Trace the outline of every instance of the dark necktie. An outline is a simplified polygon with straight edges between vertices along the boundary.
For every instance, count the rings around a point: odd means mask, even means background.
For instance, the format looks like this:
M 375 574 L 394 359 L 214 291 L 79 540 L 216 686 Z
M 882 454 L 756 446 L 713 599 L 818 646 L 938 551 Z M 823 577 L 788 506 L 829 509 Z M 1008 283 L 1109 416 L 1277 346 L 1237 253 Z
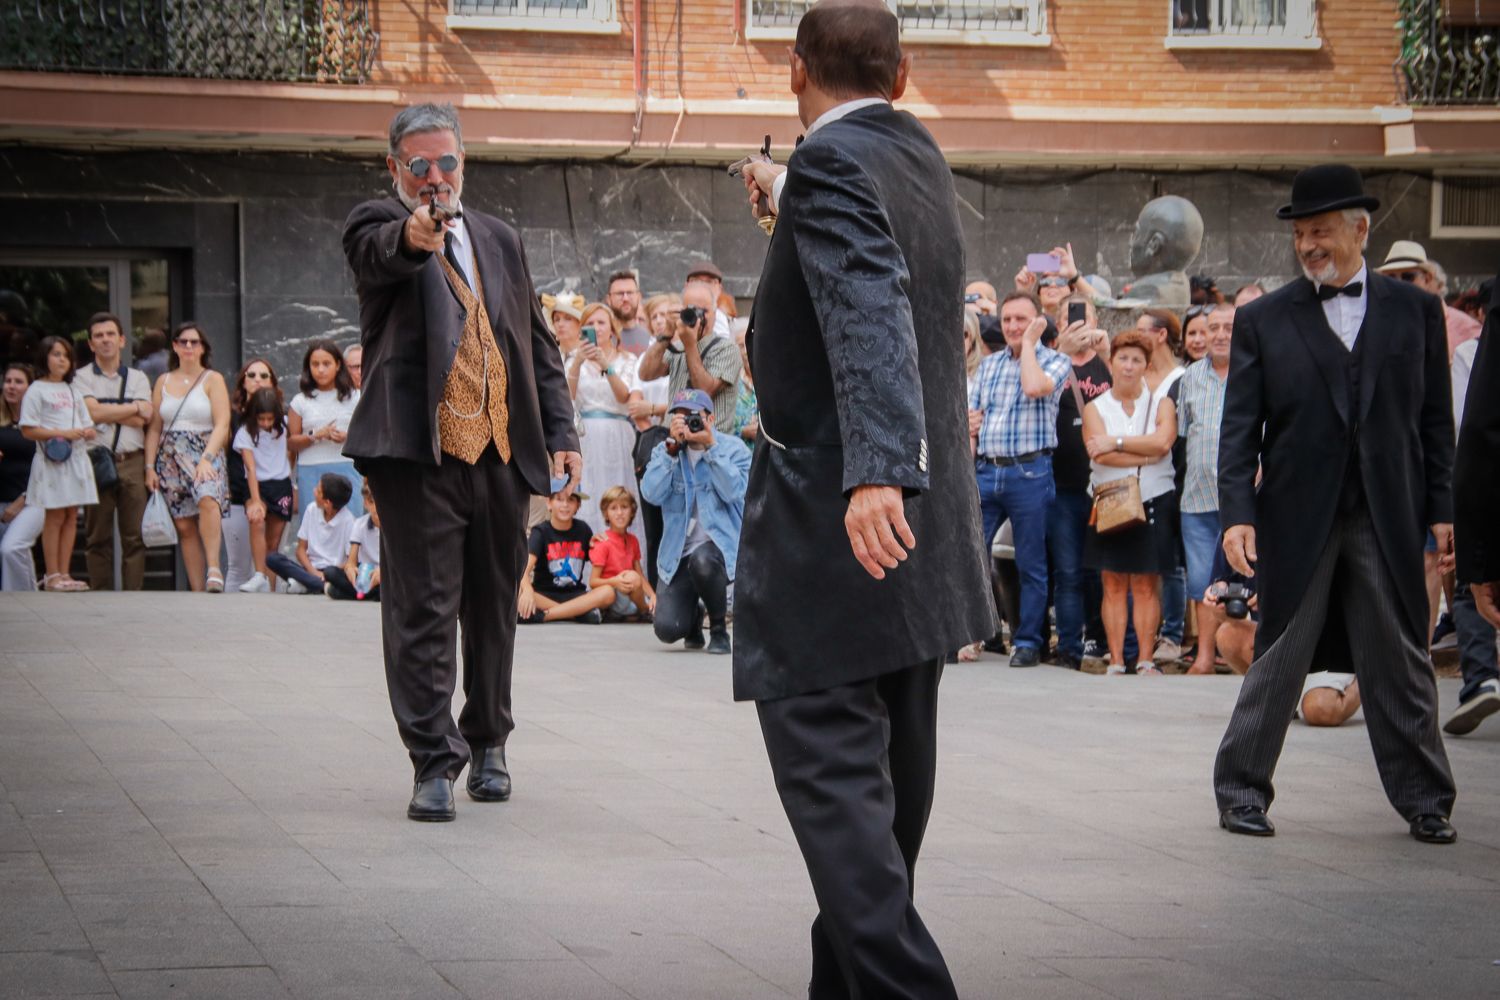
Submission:
M 1337 287 L 1325 284 L 1318 288 L 1318 297 L 1321 302 L 1329 301 L 1339 295 L 1344 295 L 1357 298 L 1361 293 L 1364 285 L 1360 282 L 1355 281 L 1341 287 Z
M 466 269 L 460 265 L 455 249 L 455 239 L 451 231 L 445 235 L 444 255 L 464 283 L 472 290 L 472 283 L 467 276 Z

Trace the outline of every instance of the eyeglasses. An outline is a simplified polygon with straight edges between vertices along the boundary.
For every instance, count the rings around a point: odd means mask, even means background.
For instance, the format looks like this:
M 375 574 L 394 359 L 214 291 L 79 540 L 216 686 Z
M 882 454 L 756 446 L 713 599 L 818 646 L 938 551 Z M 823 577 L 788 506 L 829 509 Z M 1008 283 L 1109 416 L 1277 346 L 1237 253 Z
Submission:
M 415 177 L 422 178 L 426 177 L 433 162 L 423 157 L 414 157 L 403 166 Z M 440 170 L 446 174 L 453 173 L 459 165 L 459 158 L 454 154 L 444 154 L 435 161 Z
M 1064 287 L 1068 285 L 1067 279 L 1056 277 L 1048 277 L 1040 280 L 1039 285 L 1042 287 Z
M 195 338 L 187 338 L 179 337 L 174 340 L 174 343 L 183 346 L 201 346 L 203 342 L 202 340 Z

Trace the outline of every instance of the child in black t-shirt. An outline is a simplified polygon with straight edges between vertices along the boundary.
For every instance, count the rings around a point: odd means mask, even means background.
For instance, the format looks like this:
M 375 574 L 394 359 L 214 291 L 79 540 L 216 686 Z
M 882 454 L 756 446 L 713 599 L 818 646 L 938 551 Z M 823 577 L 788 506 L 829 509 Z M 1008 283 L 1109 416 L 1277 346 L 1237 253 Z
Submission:
M 522 624 L 569 620 L 595 625 L 602 621 L 602 610 L 615 602 L 615 590 L 607 585 L 590 590 L 585 570 L 594 533 L 586 523 L 576 518 L 581 501 L 588 498 L 579 492 L 566 496 L 559 492 L 553 494 L 548 501 L 549 519 L 532 529 L 528 542 L 528 559 L 519 590 L 518 619 Z

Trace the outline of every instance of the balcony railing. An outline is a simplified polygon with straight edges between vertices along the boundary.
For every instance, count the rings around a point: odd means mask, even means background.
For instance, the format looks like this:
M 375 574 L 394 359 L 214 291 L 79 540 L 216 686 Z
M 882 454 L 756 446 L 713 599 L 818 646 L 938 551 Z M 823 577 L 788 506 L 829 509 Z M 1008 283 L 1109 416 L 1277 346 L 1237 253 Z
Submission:
M 967 40 L 1027 44 L 1049 44 L 1051 39 L 1046 34 L 1046 0 L 886 0 L 886 4 L 898 16 L 903 38 L 916 41 L 954 41 Z M 749 38 L 791 37 L 813 0 L 740 0 L 746 4 Z
M 0 5 L 0 69 L 189 77 L 193 78 L 359 84 L 368 80 L 377 54 L 378 36 L 371 25 L 368 0 L 10 0 Z
M 1414 105 L 1500 105 L 1500 3 L 1488 0 L 1400 0 L 1401 51 L 1396 67 L 1398 87 L 1405 102 Z

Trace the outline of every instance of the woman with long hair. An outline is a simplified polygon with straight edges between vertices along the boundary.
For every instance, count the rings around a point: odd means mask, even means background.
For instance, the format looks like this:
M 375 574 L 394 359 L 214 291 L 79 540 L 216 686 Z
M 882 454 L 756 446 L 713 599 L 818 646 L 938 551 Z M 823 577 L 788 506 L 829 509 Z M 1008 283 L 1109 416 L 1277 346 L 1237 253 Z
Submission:
M 23 398 L 33 381 L 33 370 L 22 362 L 10 362 L 3 371 L 3 399 L 0 403 L 0 591 L 28 591 L 37 589 L 32 549 L 44 526 L 45 512 L 41 506 L 27 503 L 27 491 L 37 444 L 23 433 L 20 424 Z
M 344 363 L 341 350 L 332 340 L 317 340 L 304 353 L 299 384 L 300 392 L 291 400 L 288 421 L 290 450 L 296 458 L 296 506 L 299 513 L 314 503 L 314 491 L 323 474 L 338 473 L 350 481 L 353 493 L 350 509 L 355 517 L 363 513 L 361 496 L 362 479 L 351 461 L 343 456 L 342 448 L 352 416 L 360 396 Z
M 242 457 L 232 446 L 226 453 L 230 511 L 222 526 L 227 558 L 225 587 L 233 593 L 249 581 L 257 570 L 251 545 L 251 533 L 246 508 L 250 494 Z M 250 397 L 263 388 L 275 389 L 278 399 L 284 400 L 273 366 L 265 357 L 252 357 L 246 361 L 235 377 L 231 398 L 231 441 L 243 422 Z
M 211 368 L 211 345 L 204 331 L 190 320 L 176 327 L 168 372 L 157 380 L 153 395 L 153 418 L 147 429 L 145 451 L 147 490 L 160 490 L 176 525 L 180 552 L 192 591 L 223 592 L 225 583 L 220 566 L 221 527 L 230 507 L 224 451 L 229 444 L 230 400 L 225 378 Z
M 38 366 L 42 374 L 23 395 L 19 422 L 23 436 L 41 445 L 34 454 L 26 492 L 29 503 L 45 509 L 42 533 L 45 568 L 43 590 L 72 592 L 89 590 L 86 584 L 71 577 L 69 571 L 77 530 L 77 507 L 98 503 L 92 465 L 86 447 L 97 435 L 83 397 L 72 384 L 75 366 L 73 351 L 67 339 L 49 335 L 39 343 Z
M 1183 333 L 1183 348 L 1184 362 L 1189 364 L 1206 356 L 1208 351 L 1207 336 L 1207 317 L 1214 307 L 1210 305 L 1190 306 L 1184 314 Z
M 635 433 L 629 414 L 629 402 L 640 397 L 636 373 L 637 359 L 619 348 L 619 321 L 605 303 L 591 303 L 583 309 L 582 339 L 565 364 L 568 387 L 585 429 L 581 440 L 584 468 L 579 490 L 590 497 L 602 497 L 611 487 L 622 486 L 640 503 L 633 460 Z M 630 532 L 644 543 L 639 513 L 631 521 Z
M 1136 667 L 1137 674 L 1159 674 L 1146 645 L 1155 634 L 1161 617 L 1160 586 L 1162 576 L 1178 567 L 1177 506 L 1170 454 L 1176 435 L 1176 406 L 1169 398 L 1155 406 L 1144 378 L 1157 345 L 1151 338 L 1134 330 L 1117 335 L 1110 347 L 1112 383 L 1110 389 L 1087 403 L 1084 412 L 1084 435 L 1091 462 L 1091 480 L 1097 494 L 1101 486 L 1137 475 L 1147 522 L 1101 535 L 1094 527 L 1086 537 L 1085 564 L 1101 572 L 1104 595 L 1101 609 L 1110 655 L 1108 674 L 1125 674 L 1125 638 L 1127 623 L 1127 598 L 1133 603 L 1133 625 L 1140 641 Z
M 1148 309 L 1138 320 L 1136 330 L 1151 339 L 1155 345 L 1144 381 L 1151 394 L 1152 418 L 1154 426 L 1155 412 L 1166 399 L 1177 405 L 1181 379 L 1186 370 L 1181 361 L 1184 343 L 1181 323 L 1175 312 L 1165 309 Z M 1161 583 L 1161 636 L 1156 640 L 1152 660 L 1160 665 L 1182 659 L 1186 620 L 1187 598 L 1185 571 L 1180 562 L 1177 567 L 1165 575 Z M 1185 475 L 1186 441 L 1175 441 L 1170 454 L 1176 491 L 1180 498 Z M 1171 523 L 1180 540 L 1180 524 L 1175 513 Z M 1153 640 L 1148 637 L 1140 640 L 1143 646 Z

